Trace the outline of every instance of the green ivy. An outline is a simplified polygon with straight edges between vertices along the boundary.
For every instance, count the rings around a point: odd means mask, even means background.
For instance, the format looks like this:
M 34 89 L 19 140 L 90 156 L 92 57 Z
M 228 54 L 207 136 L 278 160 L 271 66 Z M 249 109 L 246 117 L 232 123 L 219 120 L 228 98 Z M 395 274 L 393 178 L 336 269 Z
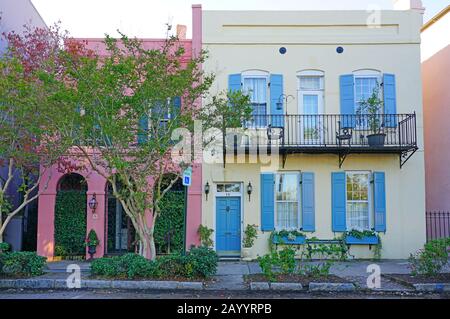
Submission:
M 165 253 L 178 252 L 182 250 L 183 242 L 184 205 L 184 191 L 169 191 L 160 202 L 161 213 L 155 226 L 155 243 L 158 253 Z M 170 249 L 169 246 L 169 240 L 170 242 Z
M 54 236 L 55 240 L 55 255 L 60 256 L 64 256 L 85 255 L 86 222 L 86 213 L 87 215 L 86 204 L 87 198 L 85 193 L 77 191 L 59 191 L 56 198 L 55 217 L 55 232 Z

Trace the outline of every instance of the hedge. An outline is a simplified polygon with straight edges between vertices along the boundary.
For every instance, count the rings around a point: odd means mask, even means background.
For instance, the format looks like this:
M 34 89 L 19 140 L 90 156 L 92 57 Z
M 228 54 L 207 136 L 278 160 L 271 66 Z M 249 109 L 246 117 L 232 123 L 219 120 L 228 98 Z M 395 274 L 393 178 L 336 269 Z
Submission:
M 54 235 L 55 243 L 55 256 L 64 256 L 85 255 L 85 248 L 84 244 L 86 236 L 86 204 L 87 198 L 86 193 L 78 191 L 59 191 L 56 198 L 55 217 L 55 231 Z
M 178 252 L 182 251 L 183 241 L 184 205 L 184 191 L 169 191 L 161 201 L 160 208 L 161 206 L 161 214 L 158 218 L 155 227 L 155 236 L 154 234 L 155 243 L 158 253 L 168 253 L 169 238 L 170 236 L 170 252 Z
M 207 278 L 214 275 L 217 269 L 218 258 L 216 252 L 209 248 L 205 247 L 200 247 L 196 248 L 192 248 L 186 255 L 174 254 L 159 257 L 154 261 L 150 261 L 141 256 L 132 253 L 121 256 L 113 257 L 105 257 L 94 260 L 91 264 L 91 273 L 96 276 L 118 279 L 128 278 L 129 279 L 165 279 L 188 278 Z
M 43 269 L 45 265 L 46 261 L 46 257 L 39 256 L 34 252 L 8 252 L 0 254 L 0 273 L 7 276 L 18 277 L 22 277 L 37 276 L 43 274 Z

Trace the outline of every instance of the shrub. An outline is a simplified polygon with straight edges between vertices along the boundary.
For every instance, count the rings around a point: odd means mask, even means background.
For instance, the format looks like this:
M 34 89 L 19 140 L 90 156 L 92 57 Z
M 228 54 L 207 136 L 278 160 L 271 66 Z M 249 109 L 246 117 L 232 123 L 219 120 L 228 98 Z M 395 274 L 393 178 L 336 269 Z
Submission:
M 107 257 L 96 259 L 91 263 L 91 272 L 93 275 L 112 278 L 127 278 L 131 279 L 144 278 L 174 278 L 178 277 L 187 278 L 206 278 L 216 273 L 218 259 L 216 253 L 211 249 L 203 247 L 192 248 L 190 252 L 185 256 L 178 254 L 169 255 L 160 257 L 155 261 L 150 261 L 139 255 L 131 253 L 118 257 Z
M 269 254 L 267 254 L 261 257 L 261 256 L 257 258 L 258 263 L 261 268 L 263 273 L 268 280 L 272 281 L 274 278 L 274 269 L 279 263 L 279 257 L 277 252 L 275 251 L 274 251 Z
M 178 253 L 176 254 L 163 256 L 157 259 L 157 264 L 160 272 L 159 276 L 167 278 L 174 277 L 185 277 L 186 272 L 185 269 L 185 257 Z
M 1 242 L 0 245 L 0 253 L 6 252 L 9 251 L 10 247 L 10 245 L 9 244 L 5 242 Z
M 112 277 L 119 277 L 124 274 L 120 274 L 120 257 L 104 257 L 102 258 L 94 259 L 91 263 L 91 272 L 92 274 L 97 276 Z
M 156 263 L 148 260 L 142 256 L 133 253 L 129 253 L 119 257 L 119 272 L 122 276 L 126 276 L 130 279 L 140 278 L 157 277 L 157 271 Z
M 247 225 L 244 234 L 245 234 L 243 242 L 245 248 L 251 248 L 254 244 L 254 242 L 257 237 L 257 230 L 258 226 L 256 225 L 249 225 L 251 224 Z
M 33 252 L 8 252 L 0 255 L 0 263 L 2 266 L 0 271 L 8 275 L 21 276 L 27 277 L 30 276 L 37 276 L 43 274 L 43 269 L 46 263 L 46 258 L 39 256 Z
M 185 263 L 186 277 L 196 277 L 207 278 L 215 274 L 217 270 L 218 258 L 217 254 L 213 249 L 206 247 L 197 247 L 191 249 L 187 255 L 185 259 Z
M 198 232 L 202 245 L 207 247 L 211 247 L 213 246 L 213 242 L 211 238 L 212 233 L 213 235 L 214 230 L 209 228 L 206 226 L 200 225 L 198 229 Z
M 447 247 L 450 246 L 450 238 L 441 239 L 433 240 L 425 244 L 424 248 L 415 253 L 410 255 L 409 260 L 412 275 L 424 275 L 431 276 L 439 273 L 442 269 L 448 262 L 448 256 Z
M 295 250 L 289 247 L 284 247 L 278 254 L 278 262 L 282 273 L 285 274 L 293 273 L 294 272 L 296 267 L 295 254 Z

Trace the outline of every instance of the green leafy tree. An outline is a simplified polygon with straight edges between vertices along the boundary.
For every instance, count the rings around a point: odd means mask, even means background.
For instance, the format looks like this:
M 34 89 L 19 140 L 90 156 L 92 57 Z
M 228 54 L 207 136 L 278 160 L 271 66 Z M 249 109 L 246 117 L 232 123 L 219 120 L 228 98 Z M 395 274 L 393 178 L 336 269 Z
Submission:
M 67 118 L 62 115 L 70 111 L 71 104 L 65 101 L 63 92 L 65 87 L 62 76 L 61 55 L 68 55 L 75 56 L 84 52 L 73 48 L 67 41 L 67 48 L 75 49 L 70 52 L 62 49 L 61 44 L 68 39 L 56 26 L 48 29 L 25 27 L 21 36 L 15 33 L 3 34 L 3 41 L 8 41 L 8 49 L 0 58 L 0 169 L 3 173 L 0 177 L 0 242 L 2 242 L 5 230 L 11 219 L 46 190 L 51 174 L 45 174 L 50 172 L 53 165 L 58 164 L 62 170 L 69 170 L 75 167 L 67 166 L 63 156 L 72 141 L 64 138 L 59 132 L 61 127 L 65 127 L 67 123 L 63 123 Z M 22 194 L 14 204 L 9 196 L 18 192 Z M 18 180 L 21 184 L 17 190 L 15 185 Z
M 71 158 L 77 158 L 86 163 L 86 167 L 95 171 L 111 183 L 113 194 L 119 200 L 134 226 L 139 239 L 139 253 L 152 260 L 156 257 L 155 242 L 155 226 L 162 212 L 161 201 L 177 181 L 185 168 L 191 165 L 197 157 L 192 154 L 192 143 L 195 120 L 203 120 L 205 130 L 212 127 L 214 113 L 212 109 L 222 107 L 223 99 L 208 96 L 208 90 L 213 82 L 214 75 L 203 72 L 200 66 L 207 57 L 206 52 L 201 52 L 190 60 L 182 44 L 174 37 L 170 37 L 157 49 L 147 49 L 141 41 L 122 35 L 120 39 L 104 38 L 106 54 L 79 58 L 65 55 L 65 88 L 61 91 L 64 99 L 70 101 L 80 111 L 67 113 L 67 126 L 61 128 L 60 133 L 72 138 Z M 250 101 L 240 93 L 233 95 L 232 112 L 237 117 L 247 113 Z M 200 107 L 202 97 L 212 101 L 203 111 Z M 173 176 L 169 182 L 164 181 L 168 173 Z M 172 138 L 179 136 L 179 141 Z M 184 131 L 190 134 L 179 134 Z

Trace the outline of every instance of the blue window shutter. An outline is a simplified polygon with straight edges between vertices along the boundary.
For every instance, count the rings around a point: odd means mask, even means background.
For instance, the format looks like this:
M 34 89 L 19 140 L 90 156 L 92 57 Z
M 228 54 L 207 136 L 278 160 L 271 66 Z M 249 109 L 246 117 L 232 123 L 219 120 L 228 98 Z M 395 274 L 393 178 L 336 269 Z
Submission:
M 174 118 L 180 114 L 181 108 L 181 98 L 177 96 L 173 98 L 173 113 L 172 118 Z
M 385 182 L 385 172 L 373 172 L 374 186 L 374 201 L 375 223 L 375 231 L 382 232 L 386 232 L 386 205 Z
M 148 116 L 143 116 L 139 121 L 138 140 L 138 144 L 142 144 L 147 142 L 148 140 Z
M 302 173 L 302 227 L 303 231 L 314 232 L 315 230 L 315 203 L 314 180 L 314 173 L 304 172 L 306 173 Z
M 228 85 L 228 89 L 233 92 L 241 90 L 242 81 L 241 78 L 241 74 L 230 74 L 229 76 Z
M 274 212 L 275 208 L 274 203 L 275 199 L 274 198 L 274 173 L 262 173 L 261 176 L 261 231 L 270 231 L 274 230 Z
M 284 99 L 280 98 L 284 91 L 283 88 L 283 75 L 279 74 L 271 74 L 270 77 L 270 114 L 276 116 L 272 117 L 271 125 L 273 126 L 280 127 L 284 127 L 284 117 L 283 119 L 284 111 Z M 278 110 L 277 103 L 281 102 L 281 108 Z
M 384 104 L 384 112 L 386 115 L 385 124 L 384 122 L 385 127 L 389 127 L 392 128 L 397 126 L 397 121 L 395 116 L 391 116 L 397 114 L 396 91 L 396 82 L 394 74 L 384 74 L 383 77 Z
M 345 172 L 333 172 L 332 175 L 332 230 L 335 232 L 342 232 L 346 231 L 346 185 L 346 179 Z
M 348 75 L 340 75 L 340 96 L 341 120 L 341 127 L 355 127 L 356 122 L 354 117 L 355 111 L 354 83 L 354 77 L 352 73 Z

